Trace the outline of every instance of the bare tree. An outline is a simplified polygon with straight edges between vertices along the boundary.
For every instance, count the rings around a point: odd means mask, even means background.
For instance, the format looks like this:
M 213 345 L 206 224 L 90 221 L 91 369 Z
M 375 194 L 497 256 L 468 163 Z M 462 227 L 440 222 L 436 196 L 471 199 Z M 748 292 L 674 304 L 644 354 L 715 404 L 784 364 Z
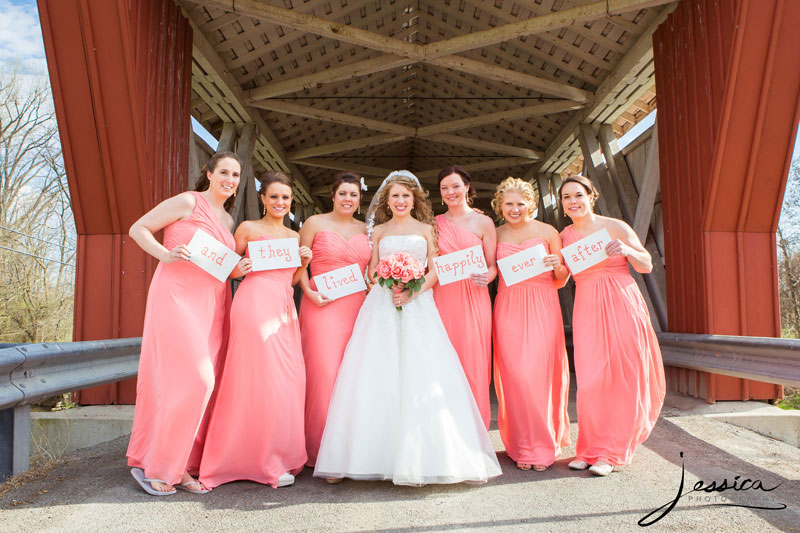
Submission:
M 800 337 L 800 159 L 794 159 L 788 177 L 777 235 L 779 271 L 779 286 L 782 330 L 785 337 Z
M 75 231 L 50 90 L 44 78 L 38 85 L 26 85 L 14 68 L 0 72 L 0 284 L 0 342 L 37 342 L 71 339 L 74 281 Z

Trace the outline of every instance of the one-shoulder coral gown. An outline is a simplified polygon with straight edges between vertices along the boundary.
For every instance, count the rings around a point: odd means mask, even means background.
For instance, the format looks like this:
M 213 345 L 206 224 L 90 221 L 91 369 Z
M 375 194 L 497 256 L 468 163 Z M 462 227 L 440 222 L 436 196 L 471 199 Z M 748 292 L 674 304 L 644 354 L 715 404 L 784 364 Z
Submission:
M 566 352 L 562 316 L 553 273 L 549 271 L 508 287 L 501 274 L 494 310 L 495 386 L 499 404 L 498 421 L 499 431 L 509 457 L 516 462 L 546 466 L 553 463 L 563 447 L 570 446 L 568 409 L 569 369 Z M 548 243 L 540 238 L 532 238 L 520 244 L 502 242 L 497 244 L 497 258 L 501 259 L 541 243 L 549 253 Z
M 293 299 L 292 280 L 296 267 L 248 273 L 238 288 L 231 307 L 231 331 L 226 360 L 210 422 L 200 469 L 200 479 L 208 488 L 236 480 L 250 480 L 277 487 L 279 477 L 287 472 L 298 473 L 306 462 L 303 420 L 305 373 L 297 315 Z
M 159 263 L 152 279 L 147 298 L 137 385 L 137 395 L 133 427 L 127 454 L 129 466 L 142 468 L 147 478 L 162 480 L 170 484 L 179 483 L 184 473 L 197 471 L 205 437 L 209 403 L 223 358 L 227 333 L 227 313 L 230 302 L 230 286 L 221 282 L 192 263 L 177 261 L 170 263 Z M 190 217 L 173 223 L 164 229 L 164 247 L 171 249 L 180 244 L 188 244 L 197 229 L 202 229 L 230 248 L 236 247 L 233 236 L 220 221 L 202 194 L 194 192 L 196 204 Z
M 309 467 L 315 464 L 327 416 L 329 403 L 346 345 L 350 338 L 356 318 L 367 292 L 359 292 L 340 298 L 320 308 L 304 296 L 300 307 L 300 324 L 306 369 L 305 423 L 306 445 Z M 320 231 L 315 236 L 312 246 L 313 257 L 310 265 L 311 275 L 310 285 L 313 290 L 317 289 L 312 277 L 356 263 L 363 273 L 370 258 L 369 240 L 365 234 L 356 235 L 347 240 L 334 231 Z
M 576 287 L 573 315 L 573 336 L 577 389 L 577 403 L 579 431 L 575 457 L 592 465 L 601 460 L 612 465 L 630 464 L 636 447 L 647 439 L 657 420 L 664 400 L 666 389 L 661 353 L 645 301 L 629 272 L 627 258 L 616 256 L 574 275 Z M 565 246 L 583 238 L 572 226 L 568 226 L 561 234 Z
M 437 284 L 434 288 L 434 300 L 451 342 L 457 352 L 487 430 L 491 420 L 490 396 L 491 364 L 492 310 L 488 288 L 478 286 L 468 279 L 443 285 Z M 436 219 L 437 225 L 439 254 L 443 255 L 483 244 L 478 236 L 448 220 L 444 215 L 438 215 Z

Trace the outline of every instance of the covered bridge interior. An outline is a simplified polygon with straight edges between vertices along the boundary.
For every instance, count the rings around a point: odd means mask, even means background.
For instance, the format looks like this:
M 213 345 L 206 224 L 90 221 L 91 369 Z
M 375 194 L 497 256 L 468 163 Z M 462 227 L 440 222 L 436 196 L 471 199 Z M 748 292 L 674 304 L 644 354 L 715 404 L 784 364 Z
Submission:
M 487 212 L 496 183 L 510 175 L 531 181 L 540 193 L 539 217 L 561 228 L 566 222 L 554 193 L 565 175 L 582 171 L 596 182 L 601 192 L 599 212 L 628 221 L 654 257 L 654 274 L 637 277 L 658 331 L 780 336 L 774 236 L 800 107 L 800 57 L 796 57 L 800 3 L 765 0 L 194 0 L 39 0 L 39 5 L 79 240 L 74 340 L 140 336 L 146 290 L 155 265 L 127 236 L 128 226 L 154 204 L 192 185 L 211 149 L 192 132 L 192 116 L 219 140 L 218 150 L 235 150 L 246 163 L 235 215 L 238 220 L 259 217 L 253 177 L 269 169 L 283 169 L 295 179 L 295 221 L 328 209 L 328 184 L 335 171 L 347 169 L 363 174 L 372 191 L 392 169 L 410 169 L 430 188 L 432 202 L 441 208 L 435 178 L 442 166 L 459 163 L 472 173 L 478 207 Z M 671 387 L 706 399 L 777 398 L 782 387 L 674 368 L 668 372 Z M 81 403 L 133 403 L 135 385 L 126 383 L 81 392 Z M 659 123 L 623 152 L 617 138 L 657 106 Z M 570 291 L 560 291 L 565 311 L 571 307 Z

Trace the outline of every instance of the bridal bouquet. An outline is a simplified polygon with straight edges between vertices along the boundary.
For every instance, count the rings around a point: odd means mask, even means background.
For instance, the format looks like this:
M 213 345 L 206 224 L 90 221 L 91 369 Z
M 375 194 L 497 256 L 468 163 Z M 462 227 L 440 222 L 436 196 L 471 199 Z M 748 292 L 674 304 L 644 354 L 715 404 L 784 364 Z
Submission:
M 423 275 L 425 270 L 418 260 L 406 252 L 397 252 L 382 259 L 377 266 L 378 283 L 383 287 L 390 289 L 398 286 L 402 283 L 405 289 L 408 289 L 410 293 L 421 290 L 421 287 L 425 280 Z M 397 305 L 396 309 L 402 312 L 402 307 Z M 396 287 L 396 291 L 403 290 Z

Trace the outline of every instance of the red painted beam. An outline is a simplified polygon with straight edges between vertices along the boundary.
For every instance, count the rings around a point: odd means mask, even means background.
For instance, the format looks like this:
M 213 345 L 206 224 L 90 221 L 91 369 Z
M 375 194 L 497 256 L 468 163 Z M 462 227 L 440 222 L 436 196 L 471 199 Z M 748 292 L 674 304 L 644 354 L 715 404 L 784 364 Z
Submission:
M 664 209 L 669 321 L 672 331 L 759 336 L 780 336 L 775 235 L 800 109 L 800 34 L 800 2 L 781 0 L 684 0 L 653 37 L 658 92 L 661 181 Z M 780 397 L 783 389 L 772 385 L 720 376 L 696 376 L 698 385 L 704 381 L 707 400 Z M 688 393 L 688 385 L 677 383 L 675 387 Z M 698 395 L 702 387 L 693 387 Z
M 172 0 L 39 0 L 39 10 L 59 129 L 78 236 L 74 332 L 74 341 L 141 336 L 147 289 L 156 263 L 127 237 L 128 226 L 158 202 L 185 189 L 187 173 L 191 86 L 191 27 Z M 84 390 L 78 396 L 80 403 L 134 403 L 135 381 Z

